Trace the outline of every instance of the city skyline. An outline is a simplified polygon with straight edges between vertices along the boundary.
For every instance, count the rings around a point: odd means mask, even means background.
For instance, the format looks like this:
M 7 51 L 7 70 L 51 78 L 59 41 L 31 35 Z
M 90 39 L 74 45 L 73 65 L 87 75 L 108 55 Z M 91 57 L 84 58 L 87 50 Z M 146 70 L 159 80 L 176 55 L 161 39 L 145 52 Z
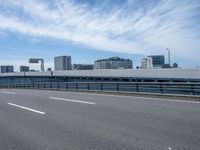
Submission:
M 61 56 L 55 56 L 54 59 L 54 65 L 52 68 L 48 68 L 50 67 L 44 65 L 44 59 L 42 58 L 30 58 L 29 61 L 29 65 L 25 66 L 21 64 L 17 69 L 17 66 L 11 65 L 0 65 L 0 67 L 6 68 L 4 70 L 7 68 L 12 67 L 12 71 L 1 71 L 3 69 L 0 69 L 0 74 L 1 73 L 18 72 L 22 72 L 47 71 L 56 71 L 77 70 L 87 70 L 106 69 L 117 69 L 121 70 L 128 69 L 134 70 L 135 69 L 161 69 L 180 68 L 176 62 L 172 64 L 169 62 L 167 62 L 164 55 L 151 55 L 146 57 L 148 58 L 143 58 L 140 63 L 142 63 L 134 68 L 132 59 L 121 58 L 117 56 L 112 57 L 108 58 L 98 59 L 93 62 L 94 63 L 87 64 L 82 63 L 76 64 L 77 63 L 72 63 L 72 57 L 70 56 L 63 55 Z M 30 64 L 36 64 L 38 66 L 36 68 L 32 68 Z
M 33 1 L 29 0 L 21 0 L 17 1 L 11 0 L 4 1 L 0 0 L 0 65 L 13 65 L 18 67 L 23 64 L 27 66 L 29 57 L 41 57 L 45 59 L 45 64 L 46 68 L 53 67 L 53 56 L 68 55 L 72 56 L 72 63 L 79 63 L 90 64 L 98 59 L 116 56 L 133 60 L 134 68 L 139 65 L 142 59 L 149 55 L 163 55 L 167 58 L 166 48 L 171 49 L 172 58 L 172 62 L 177 62 L 181 67 L 188 68 L 195 68 L 200 65 L 199 57 L 200 53 L 199 49 L 200 47 L 200 33 L 199 18 L 200 3 L 196 0 L 190 0 L 176 1 L 170 0 L 166 1 L 162 0 L 151 1 L 127 0 L 112 0 L 106 1 L 92 0 L 77 0 L 43 1 L 37 0 Z

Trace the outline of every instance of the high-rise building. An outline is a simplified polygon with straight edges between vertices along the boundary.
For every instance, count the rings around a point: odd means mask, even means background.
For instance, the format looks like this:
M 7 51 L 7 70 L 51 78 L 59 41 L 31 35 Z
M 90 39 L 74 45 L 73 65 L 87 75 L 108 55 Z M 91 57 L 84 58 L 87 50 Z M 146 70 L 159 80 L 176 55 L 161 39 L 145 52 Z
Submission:
M 133 67 L 132 62 L 133 61 L 129 59 L 125 59 L 117 57 L 110 57 L 112 58 L 104 59 L 103 59 L 95 61 L 94 69 L 132 69 Z
M 0 72 L 3 73 L 7 73 L 14 72 L 14 67 L 10 65 L 6 66 L 1 66 L 0 68 Z
M 73 70 L 93 70 L 94 66 L 95 65 L 89 64 L 73 64 Z
M 59 56 L 54 58 L 54 63 L 55 71 L 70 70 L 72 70 L 71 60 L 71 56 Z
M 163 55 L 150 55 L 152 56 L 148 56 L 147 59 L 147 69 L 162 68 L 164 68 L 165 63 L 165 59 Z
M 20 66 L 20 72 L 29 72 L 29 67 L 27 66 Z
M 147 58 L 143 58 L 141 64 L 141 69 L 147 69 Z

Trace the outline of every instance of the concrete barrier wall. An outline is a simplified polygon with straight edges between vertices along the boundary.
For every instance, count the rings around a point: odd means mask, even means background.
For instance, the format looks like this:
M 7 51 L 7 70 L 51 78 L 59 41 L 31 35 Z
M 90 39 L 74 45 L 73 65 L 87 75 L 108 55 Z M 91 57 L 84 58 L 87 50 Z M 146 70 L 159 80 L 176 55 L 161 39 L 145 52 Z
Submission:
M 200 79 L 200 69 L 141 69 L 137 70 L 131 69 L 119 70 L 103 69 L 101 70 L 82 70 L 76 71 L 78 70 L 66 71 L 57 71 L 53 72 L 53 75 L 56 76 L 86 76 L 109 77 L 137 77 L 142 78 L 140 77 L 149 78 L 180 78 L 185 79 L 183 78 L 190 79 Z
M 200 79 L 200 69 L 141 69 L 137 70 L 131 69 L 119 70 L 104 69 L 100 70 L 74 70 L 64 71 L 44 72 L 28 72 L 22 73 L 24 72 L 16 73 L 8 73 L 0 74 L 0 77 L 19 76 L 60 76 L 85 77 L 83 76 L 92 77 L 118 77 L 143 78 L 165 78 L 184 79 Z

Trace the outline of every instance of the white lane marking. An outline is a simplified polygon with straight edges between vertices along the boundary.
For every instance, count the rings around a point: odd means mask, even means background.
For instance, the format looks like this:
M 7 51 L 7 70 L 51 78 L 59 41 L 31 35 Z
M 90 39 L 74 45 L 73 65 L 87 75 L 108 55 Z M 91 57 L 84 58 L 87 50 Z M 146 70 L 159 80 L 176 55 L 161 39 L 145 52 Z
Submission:
M 69 99 L 60 98 L 52 97 L 48 97 L 51 99 L 65 101 L 74 102 L 78 103 L 89 104 L 94 105 L 95 103 L 94 102 L 90 102 L 77 100 Z
M 196 101 L 179 100 L 174 100 L 168 99 L 164 98 L 166 99 L 162 98 L 150 98 L 146 97 L 132 96 L 119 96 L 115 95 L 101 94 L 95 94 L 81 93 L 77 93 L 80 94 L 86 95 L 101 96 L 113 97 L 124 98 L 139 99 L 146 100 L 144 99 L 149 100 L 156 101 L 160 101 L 167 102 L 165 101 L 172 102 L 185 103 L 189 103 L 200 104 L 200 102 Z M 72 93 L 76 93 L 74 92 L 69 92 Z
M 37 113 L 42 114 L 43 115 L 47 113 L 40 111 L 30 108 L 22 106 L 12 103 L 8 103 L 8 105 L 9 105 L 20 108 L 31 111 Z
M 3 91 L 0 93 L 7 94 L 17 94 L 13 92 Z
M 193 101 L 181 100 L 165 99 L 167 98 L 163 99 L 165 98 L 161 99 L 163 98 L 150 98 L 146 97 L 132 96 L 134 97 L 130 96 L 122 96 L 108 95 L 104 95 L 102 94 L 102 96 L 106 96 L 110 97 L 108 96 L 114 97 L 125 98 L 129 98 L 136 99 L 134 98 L 146 100 L 145 99 L 147 100 L 160 101 L 166 102 L 164 101 L 172 102 L 187 103 L 191 103 L 200 104 L 200 102 L 196 101 Z M 101 94 L 98 94 L 98 96 L 101 95 Z
M 172 148 L 170 147 L 168 147 L 168 150 L 172 150 Z

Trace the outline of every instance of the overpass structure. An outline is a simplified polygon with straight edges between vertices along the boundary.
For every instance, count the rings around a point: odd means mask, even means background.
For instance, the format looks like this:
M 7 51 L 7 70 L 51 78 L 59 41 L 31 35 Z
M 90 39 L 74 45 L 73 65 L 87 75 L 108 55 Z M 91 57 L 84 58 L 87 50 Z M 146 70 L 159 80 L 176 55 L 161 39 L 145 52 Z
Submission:
M 32 72 L 10 73 L 0 74 L 0 85 L 3 87 L 7 86 L 8 87 L 15 87 L 16 84 L 18 88 L 19 87 L 26 86 L 32 88 L 51 88 L 61 89 L 59 88 L 70 90 L 68 89 L 77 90 L 92 90 L 126 92 L 139 92 L 162 93 L 185 94 L 200 95 L 200 69 L 155 69 L 135 70 L 131 69 L 119 70 L 112 70 L 74 70 L 64 71 L 36 72 Z
M 138 149 L 167 150 L 199 150 L 200 144 L 200 127 L 200 106 L 200 100 L 199 70 L 104 70 L 82 71 L 48 72 L 36 72 L 20 73 L 0 74 L 0 133 L 1 137 L 0 144 L 0 150 L 62 150 L 66 149 L 87 150 L 119 150 L 123 149 L 130 150 Z M 171 99 L 168 95 L 164 99 L 159 97 L 131 96 L 102 94 L 86 92 L 70 92 L 73 90 L 127 92 L 131 93 L 136 92 L 183 94 L 191 94 L 196 96 L 183 96 L 187 99 Z M 198 100 L 192 101 L 187 100 L 194 97 L 199 98 Z M 44 89 L 57 89 L 55 90 L 42 90 Z M 62 92 L 57 90 L 64 90 L 68 92 Z

